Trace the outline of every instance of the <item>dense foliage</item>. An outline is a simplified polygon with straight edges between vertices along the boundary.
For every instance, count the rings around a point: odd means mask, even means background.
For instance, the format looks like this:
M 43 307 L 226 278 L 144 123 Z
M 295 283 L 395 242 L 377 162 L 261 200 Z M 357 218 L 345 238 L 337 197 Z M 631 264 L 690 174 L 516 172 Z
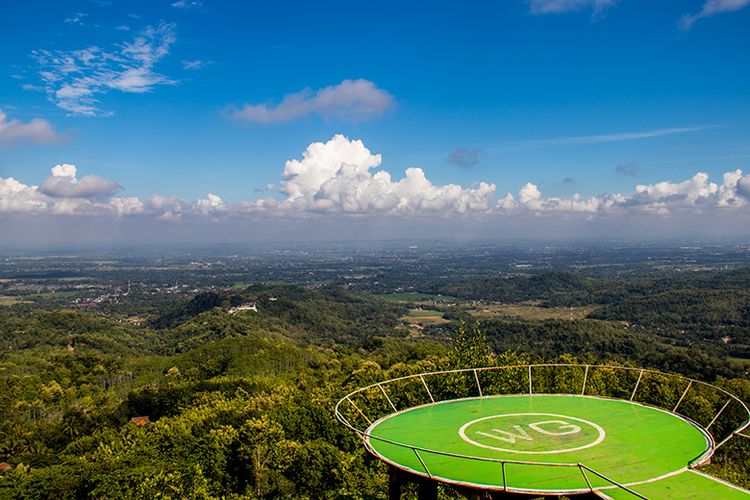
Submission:
M 0 450 L 0 459 L 15 467 L 0 474 L 0 498 L 173 498 L 382 497 L 387 488 L 383 465 L 367 459 L 358 439 L 332 418 L 333 405 L 344 393 L 364 385 L 400 375 L 453 367 L 549 360 L 634 363 L 715 381 L 750 401 L 746 362 L 727 359 L 720 346 L 689 344 L 674 336 L 675 325 L 689 325 L 691 332 L 747 338 L 748 305 L 743 280 L 747 275 L 692 281 L 691 291 L 675 291 L 675 284 L 650 282 L 604 285 L 598 280 L 560 273 L 502 281 L 485 280 L 471 294 L 459 285 L 443 290 L 447 293 L 511 301 L 534 300 L 556 304 L 605 303 L 587 319 L 534 321 L 517 318 L 489 319 L 478 324 L 461 309 L 446 307 L 447 324 L 432 325 L 417 333 L 402 320 L 409 307 L 339 287 L 254 286 L 228 291 L 209 291 L 174 300 L 140 325 L 79 311 L 19 306 L 0 308 Z M 710 472 L 747 486 L 750 475 L 749 442 L 738 440 L 717 456 Z M 579 383 L 579 374 L 538 373 L 538 383 L 561 388 Z M 652 402 L 673 397 L 676 388 L 656 382 L 644 385 L 643 397 Z M 719 402 L 707 394 L 684 403 L 700 418 L 711 414 Z M 592 390 L 626 391 L 632 380 L 615 381 L 605 372 L 591 382 Z M 441 390 L 462 391 L 461 379 L 449 379 Z M 486 382 L 490 388 L 522 383 L 511 378 Z M 232 310 L 241 304 L 255 304 L 256 310 Z M 148 422 L 130 420 L 148 416 Z

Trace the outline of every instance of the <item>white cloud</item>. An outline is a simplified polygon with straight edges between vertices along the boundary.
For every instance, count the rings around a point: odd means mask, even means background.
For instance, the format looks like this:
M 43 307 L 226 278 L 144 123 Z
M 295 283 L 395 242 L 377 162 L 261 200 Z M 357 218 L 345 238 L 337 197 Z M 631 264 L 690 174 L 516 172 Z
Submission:
M 209 215 L 216 214 L 223 212 L 226 208 L 223 201 L 219 196 L 212 193 L 208 193 L 207 197 L 196 201 L 194 207 L 201 213 L 205 215 Z
M 577 193 L 568 198 L 550 197 L 545 199 L 537 185 L 528 182 L 519 191 L 517 200 L 510 192 L 502 199 L 497 202 L 496 209 L 502 213 L 509 214 L 520 212 L 528 212 L 536 214 L 584 214 L 589 216 L 610 211 L 615 207 L 617 203 L 621 203 L 625 198 L 621 195 L 610 196 L 603 195 L 586 198 Z
M 736 193 L 740 196 L 744 198 L 745 200 L 750 201 L 750 174 L 737 180 L 736 185 Z
M 60 140 L 60 136 L 55 131 L 49 122 L 40 118 L 35 118 L 27 122 L 23 122 L 16 119 L 8 119 L 7 114 L 0 110 L 0 145 L 6 145 L 18 142 L 25 142 L 35 144 L 47 144 L 54 143 Z
M 68 24 L 72 24 L 76 25 L 83 26 L 85 25 L 84 20 L 88 15 L 84 13 L 77 13 L 69 17 L 64 20 L 64 23 Z
M 640 201 L 642 205 L 651 205 L 676 204 L 676 203 L 692 205 L 702 203 L 718 193 L 719 188 L 717 184 L 709 181 L 709 177 L 707 173 L 699 172 L 690 179 L 677 183 L 667 181 L 661 182 L 651 185 L 646 185 L 640 184 L 636 186 L 636 193 L 631 199 Z
M 77 174 L 77 168 L 75 165 L 67 164 L 58 164 L 51 169 L 52 177 L 62 177 L 75 178 Z
M 171 4 L 172 7 L 185 10 L 196 9 L 202 6 L 202 1 L 198 0 L 178 0 Z
M 75 165 L 64 164 L 54 166 L 51 171 L 52 175 L 39 187 L 39 191 L 46 195 L 55 198 L 80 198 L 84 199 L 93 198 L 98 198 L 112 194 L 122 188 L 117 183 L 99 176 L 93 175 L 87 175 L 80 179 L 76 178 L 77 172 Z
M 408 168 L 400 181 L 393 181 L 390 174 L 383 170 L 370 171 L 380 166 L 382 160 L 381 155 L 371 153 L 360 140 L 350 140 L 342 135 L 336 135 L 326 143 L 318 142 L 310 144 L 300 160 L 295 159 L 286 161 L 281 189 L 288 197 L 279 203 L 272 199 L 261 201 L 260 206 L 287 212 L 315 212 L 367 214 L 372 213 L 399 214 L 417 214 L 422 213 L 439 214 L 462 213 L 469 211 L 488 211 L 491 206 L 490 198 L 496 188 L 493 184 L 481 183 L 478 187 L 465 189 L 457 185 L 436 186 L 429 181 L 421 168 Z
M 689 30 L 698 20 L 729 12 L 737 11 L 749 5 L 750 5 L 750 0 L 706 0 L 703 5 L 701 11 L 695 14 L 686 14 L 681 17 L 678 23 L 679 28 L 684 31 Z
M 602 13 L 610 7 L 616 4 L 618 0 L 528 0 L 530 11 L 534 14 L 554 14 L 587 9 L 591 9 L 595 15 Z
M 356 122 L 381 115 L 392 105 L 394 100 L 391 94 L 379 88 L 370 80 L 358 79 L 356 80 L 345 80 L 338 84 L 315 90 L 306 89 L 296 93 L 286 95 L 278 105 L 256 104 L 246 104 L 240 108 L 228 111 L 228 117 L 241 122 L 266 124 L 286 122 L 312 115 L 342 119 Z
M 482 182 L 468 188 L 453 184 L 438 185 L 430 181 L 422 167 L 407 168 L 402 178 L 396 179 L 382 167 L 383 156 L 371 152 L 362 141 L 336 135 L 328 141 L 311 143 L 299 158 L 286 161 L 277 191 L 278 198 L 270 197 L 227 204 L 218 194 L 208 193 L 205 198 L 190 201 L 176 196 L 154 194 L 146 200 L 131 196 L 111 196 L 121 187 L 114 182 L 92 174 L 78 179 L 75 165 L 61 164 L 53 167 L 49 178 L 40 186 L 27 185 L 13 178 L 0 178 L 0 214 L 37 214 L 118 217 L 139 217 L 164 221 L 178 221 L 196 219 L 223 221 L 245 218 L 270 220 L 277 217 L 300 218 L 335 216 L 389 218 L 434 218 L 470 216 L 472 222 L 512 220 L 516 217 L 535 216 L 551 219 L 601 219 L 631 215 L 657 217 L 676 215 L 712 215 L 726 220 L 726 216 L 750 213 L 750 175 L 738 169 L 724 173 L 721 181 L 712 181 L 707 173 L 700 172 L 685 180 L 638 184 L 631 193 L 603 194 L 585 197 L 579 194 L 565 197 L 545 196 L 539 186 L 532 182 L 525 183 L 517 192 L 497 198 L 495 184 Z
M 96 46 L 91 46 L 83 49 L 66 51 L 62 50 L 36 50 L 32 54 L 40 66 L 40 74 L 50 101 L 74 115 L 94 116 L 112 114 L 99 108 L 100 96 L 114 90 L 129 93 L 142 93 L 151 91 L 157 85 L 174 84 L 175 81 L 155 71 L 155 65 L 167 56 L 171 46 L 176 41 L 174 24 L 164 23 L 156 27 L 148 27 L 142 31 L 132 40 L 117 44 L 112 51 L 106 51 Z
M 209 62 L 198 59 L 190 60 L 182 61 L 183 69 L 188 70 L 198 70 L 204 68 Z
M 119 216 L 139 214 L 143 213 L 145 209 L 144 203 L 138 197 L 112 197 L 110 200 L 110 204 Z
M 47 210 L 48 206 L 45 196 L 40 194 L 36 186 L 29 186 L 22 183 L 11 177 L 4 179 L 0 177 L 0 214 L 11 213 L 29 213 L 42 212 Z
M 609 215 L 633 213 L 650 213 L 666 215 L 672 213 L 704 213 L 748 206 L 743 198 L 750 199 L 743 194 L 743 186 L 750 188 L 750 175 L 743 175 L 741 170 L 724 173 L 722 185 L 710 181 L 707 173 L 699 172 L 689 179 L 679 182 L 664 181 L 653 184 L 638 184 L 632 194 L 604 194 L 585 198 L 578 194 L 565 198 L 552 197 L 544 198 L 537 185 L 529 183 L 522 187 L 517 198 L 510 194 L 496 203 L 496 210 L 505 213 L 530 212 L 538 215 L 547 214 L 567 215 L 583 214 L 589 216 L 605 217 Z
M 704 131 L 715 127 L 710 125 L 705 126 L 685 127 L 653 129 L 640 131 L 588 135 L 584 136 L 572 136 L 542 139 L 535 139 L 502 143 L 498 147 L 505 148 L 530 147 L 562 146 L 569 145 L 585 145 L 629 141 L 654 138 L 682 134 Z
M 21 85 L 21 86 L 23 90 L 31 91 L 36 92 L 44 92 L 45 88 L 41 86 L 28 83 L 25 83 Z

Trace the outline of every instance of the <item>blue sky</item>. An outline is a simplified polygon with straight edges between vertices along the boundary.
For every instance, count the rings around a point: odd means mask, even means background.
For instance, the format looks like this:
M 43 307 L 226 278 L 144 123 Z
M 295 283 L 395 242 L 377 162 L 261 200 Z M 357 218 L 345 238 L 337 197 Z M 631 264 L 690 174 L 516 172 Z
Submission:
M 182 221 L 202 215 L 205 224 L 221 224 L 228 218 L 329 217 L 374 215 L 385 218 L 466 216 L 472 214 L 493 221 L 527 217 L 600 219 L 630 215 L 661 217 L 714 216 L 730 223 L 746 219 L 750 185 L 750 0 L 643 1 L 627 0 L 508 0 L 500 2 L 315 2 L 121 1 L 90 0 L 75 2 L 4 2 L 0 7 L 2 74 L 0 81 L 0 182 L 0 219 L 103 217 Z M 284 167 L 318 141 L 326 147 L 313 152 L 302 176 Z M 362 148 L 383 157 L 348 176 L 336 169 L 357 159 L 367 164 Z M 426 182 L 397 185 L 409 167 L 419 167 Z M 391 174 L 388 182 L 367 177 L 381 169 Z M 9 188 L 9 177 L 25 188 Z

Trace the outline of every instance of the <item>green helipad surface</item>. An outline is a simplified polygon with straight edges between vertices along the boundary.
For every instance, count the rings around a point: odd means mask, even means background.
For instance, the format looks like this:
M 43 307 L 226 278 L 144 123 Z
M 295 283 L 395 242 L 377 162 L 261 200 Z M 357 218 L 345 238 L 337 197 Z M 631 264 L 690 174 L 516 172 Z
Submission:
M 374 423 L 369 430 L 371 447 L 385 460 L 402 468 L 425 474 L 427 468 L 432 476 L 451 482 L 503 488 L 502 464 L 425 452 L 415 453 L 413 449 L 378 440 L 379 437 L 420 448 L 473 457 L 531 462 L 566 463 L 582 463 L 620 483 L 633 486 L 656 483 L 682 473 L 689 462 L 701 456 L 710 446 L 710 440 L 703 431 L 689 422 L 669 412 L 621 400 L 567 395 L 515 395 L 455 400 L 417 407 L 390 415 Z M 589 489 L 579 467 L 505 463 L 505 482 L 509 490 L 536 492 L 569 492 Z M 590 473 L 588 477 L 594 487 L 610 493 L 612 484 Z
M 680 474 L 668 477 L 658 481 L 641 484 L 633 487 L 638 493 L 651 499 L 705 500 L 710 499 L 733 500 L 746 500 L 750 497 L 750 493 L 742 489 L 709 476 L 697 472 L 693 470 L 687 470 Z M 603 492 L 608 498 L 616 500 L 633 500 L 633 495 L 623 490 L 610 489 Z

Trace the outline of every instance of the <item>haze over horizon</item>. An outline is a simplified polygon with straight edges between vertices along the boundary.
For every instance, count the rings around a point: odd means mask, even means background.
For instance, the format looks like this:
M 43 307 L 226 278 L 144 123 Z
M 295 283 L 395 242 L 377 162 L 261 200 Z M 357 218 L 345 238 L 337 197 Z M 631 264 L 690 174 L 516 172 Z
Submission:
M 750 211 L 750 0 L 696 0 L 647 4 L 630 0 L 512 0 L 499 5 L 479 3 L 459 8 L 448 2 L 431 4 L 367 3 L 354 10 L 345 2 L 252 4 L 203 1 L 118 2 L 82 0 L 62 3 L 38 1 L 0 5 L 5 75 L 0 85 L 0 244 L 50 245 L 72 243 L 315 241 L 406 238 L 567 239 L 616 238 L 626 240 L 747 238 Z

